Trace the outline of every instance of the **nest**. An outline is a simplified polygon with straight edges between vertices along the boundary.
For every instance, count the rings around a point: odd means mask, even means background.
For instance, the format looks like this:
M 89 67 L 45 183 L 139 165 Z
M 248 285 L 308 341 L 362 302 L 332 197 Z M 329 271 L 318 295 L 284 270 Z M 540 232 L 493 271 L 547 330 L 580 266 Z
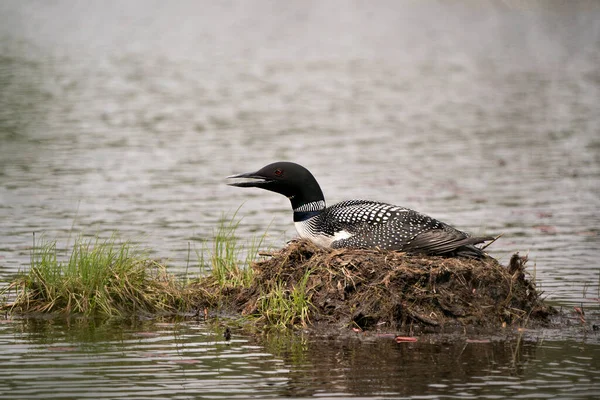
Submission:
M 266 259 L 253 264 L 254 278 L 250 287 L 228 292 L 234 311 L 252 315 L 266 312 L 259 304 L 271 288 L 277 287 L 289 294 L 302 285 L 308 304 L 306 319 L 302 323 L 352 326 L 362 329 L 430 328 L 438 331 L 443 328 L 464 326 L 495 327 L 533 322 L 545 322 L 554 310 L 543 303 L 533 281 L 527 277 L 525 270 L 527 258 L 515 253 L 506 267 L 490 256 L 480 260 L 413 255 L 390 251 L 349 249 L 323 249 L 305 240 L 299 240 L 272 254 Z

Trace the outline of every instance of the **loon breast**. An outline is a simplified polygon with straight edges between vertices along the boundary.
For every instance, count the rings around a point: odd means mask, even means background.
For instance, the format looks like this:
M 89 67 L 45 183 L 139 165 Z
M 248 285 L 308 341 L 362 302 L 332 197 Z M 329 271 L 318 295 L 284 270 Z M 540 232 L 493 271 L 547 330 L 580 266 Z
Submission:
M 298 222 L 295 222 L 295 227 L 300 237 L 308 239 L 319 246 L 326 247 L 334 247 L 333 244 L 338 241 L 348 239 L 352 237 L 352 233 L 344 229 L 334 231 L 330 233 L 316 229 L 319 224 L 317 222 L 318 216 L 307 220 Z

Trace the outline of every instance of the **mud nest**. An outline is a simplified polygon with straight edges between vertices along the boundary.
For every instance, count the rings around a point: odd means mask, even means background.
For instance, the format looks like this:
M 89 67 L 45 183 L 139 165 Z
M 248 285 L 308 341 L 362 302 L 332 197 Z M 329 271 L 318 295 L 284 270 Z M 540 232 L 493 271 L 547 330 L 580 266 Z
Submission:
M 250 287 L 227 292 L 235 312 L 253 315 L 266 311 L 260 307 L 260 302 L 268 291 L 276 287 L 289 295 L 301 284 L 308 303 L 306 321 L 313 326 L 320 324 L 352 326 L 363 329 L 431 328 L 435 330 L 470 325 L 485 327 L 493 327 L 546 321 L 554 309 L 544 305 L 532 279 L 528 279 L 524 268 L 528 258 L 514 254 L 506 267 L 490 256 L 480 260 L 410 255 L 399 252 L 373 250 L 339 249 L 333 250 L 320 248 L 305 240 L 299 240 L 272 254 L 266 259 L 253 264 L 254 278 Z

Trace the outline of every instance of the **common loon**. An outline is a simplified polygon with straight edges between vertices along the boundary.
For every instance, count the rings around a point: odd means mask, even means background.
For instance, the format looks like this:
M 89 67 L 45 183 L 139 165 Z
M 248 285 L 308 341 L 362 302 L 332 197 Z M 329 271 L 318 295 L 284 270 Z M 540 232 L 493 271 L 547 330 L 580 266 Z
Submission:
M 390 204 L 365 200 L 349 200 L 327 207 L 322 190 L 311 172 L 299 164 L 288 162 L 276 162 L 266 166 L 255 172 L 232 175 L 227 178 L 251 178 L 244 181 L 228 184 L 237 187 L 256 187 L 279 193 L 289 198 L 294 212 L 294 220 L 296 229 L 302 238 L 307 238 L 319 246 L 335 248 L 376 248 L 432 255 L 455 256 L 474 258 L 482 258 L 485 253 L 474 245 L 494 239 L 491 237 L 473 237 L 442 222 L 413 210 Z

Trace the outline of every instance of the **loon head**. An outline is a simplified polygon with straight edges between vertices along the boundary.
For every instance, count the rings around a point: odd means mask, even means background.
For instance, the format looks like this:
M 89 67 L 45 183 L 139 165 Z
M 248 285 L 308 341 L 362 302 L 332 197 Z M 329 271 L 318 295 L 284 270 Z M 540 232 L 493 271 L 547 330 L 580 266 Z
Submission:
M 293 208 L 295 209 L 305 204 L 317 201 L 324 201 L 324 197 L 321 189 L 311 172 L 297 163 L 279 161 L 268 165 L 255 172 L 245 173 L 230 176 L 227 178 L 245 178 L 251 180 L 230 183 L 229 185 L 239 187 L 256 187 L 282 194 L 290 199 Z

